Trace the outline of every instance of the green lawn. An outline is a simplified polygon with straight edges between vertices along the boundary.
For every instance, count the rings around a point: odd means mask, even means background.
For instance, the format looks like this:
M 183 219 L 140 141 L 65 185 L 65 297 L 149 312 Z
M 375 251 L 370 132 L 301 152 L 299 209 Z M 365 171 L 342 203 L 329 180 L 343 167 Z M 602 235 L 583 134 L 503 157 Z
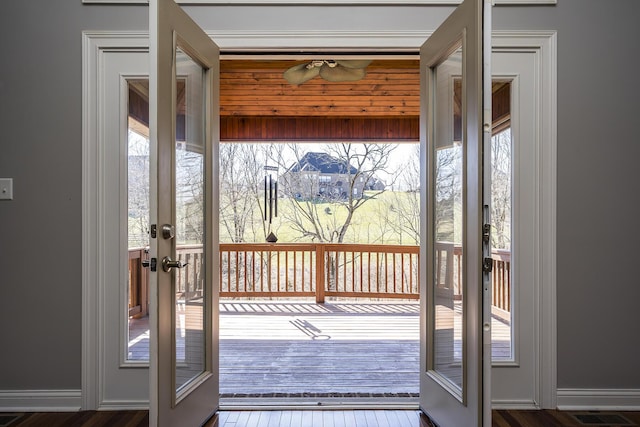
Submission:
M 412 223 L 417 223 L 415 202 L 420 195 L 414 193 L 398 192 L 389 191 L 373 196 L 371 192 L 365 193 L 365 197 L 372 197 L 356 210 L 344 241 L 346 243 L 406 244 L 413 245 L 417 244 L 416 235 L 407 224 Z M 283 198 L 278 202 L 279 216 L 272 220 L 272 230 L 278 237 L 278 242 L 309 242 L 312 238 L 305 237 L 292 225 L 295 215 L 294 200 Z M 346 208 L 339 203 L 317 202 L 298 202 L 316 212 L 319 222 L 325 230 L 337 230 L 344 222 L 348 212 Z M 264 235 L 262 231 L 263 223 L 257 211 L 252 218 L 252 226 L 246 227 L 251 230 L 245 234 L 245 241 L 262 241 Z M 231 242 L 229 234 L 225 227 L 221 225 L 220 232 L 220 242 Z M 311 222 L 304 222 L 305 228 L 311 228 Z M 413 216 L 413 221 L 407 220 Z M 414 224 L 413 229 L 418 228 Z

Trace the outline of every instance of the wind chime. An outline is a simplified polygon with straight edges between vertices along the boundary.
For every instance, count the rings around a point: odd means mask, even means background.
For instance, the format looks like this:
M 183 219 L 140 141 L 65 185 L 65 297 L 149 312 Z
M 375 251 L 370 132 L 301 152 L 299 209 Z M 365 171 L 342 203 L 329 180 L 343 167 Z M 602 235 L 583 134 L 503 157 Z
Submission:
M 268 242 L 273 243 L 277 242 L 277 237 L 271 230 L 271 226 L 273 218 L 278 216 L 278 211 L 277 207 L 278 201 L 278 192 L 277 177 L 278 167 L 274 166 L 264 166 L 265 173 L 264 184 L 264 221 L 268 223 L 268 227 L 269 233 L 265 240 Z M 275 179 L 270 172 L 275 172 L 276 174 Z

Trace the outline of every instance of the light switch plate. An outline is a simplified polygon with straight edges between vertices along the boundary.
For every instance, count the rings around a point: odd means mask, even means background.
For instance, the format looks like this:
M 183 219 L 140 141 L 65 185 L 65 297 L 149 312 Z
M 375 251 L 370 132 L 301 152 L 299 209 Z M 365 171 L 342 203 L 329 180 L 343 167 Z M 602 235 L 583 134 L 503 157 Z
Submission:
M 13 179 L 11 178 L 0 178 L 0 200 L 13 200 Z

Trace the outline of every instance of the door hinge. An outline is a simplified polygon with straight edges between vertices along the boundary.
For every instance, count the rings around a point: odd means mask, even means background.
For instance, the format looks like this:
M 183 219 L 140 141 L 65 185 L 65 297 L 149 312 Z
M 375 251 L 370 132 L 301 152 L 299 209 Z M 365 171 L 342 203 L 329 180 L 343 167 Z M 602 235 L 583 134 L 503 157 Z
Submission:
M 483 272 L 490 273 L 488 272 L 492 272 L 493 266 L 493 259 L 490 257 L 485 257 L 483 260 Z

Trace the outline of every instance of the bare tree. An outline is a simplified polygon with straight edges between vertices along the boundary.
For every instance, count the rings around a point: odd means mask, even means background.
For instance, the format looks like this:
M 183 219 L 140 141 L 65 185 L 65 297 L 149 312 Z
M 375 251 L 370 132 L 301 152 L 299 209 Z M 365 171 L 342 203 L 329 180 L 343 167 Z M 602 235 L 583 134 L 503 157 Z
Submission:
M 271 146 L 263 144 L 229 143 L 220 145 L 220 223 L 228 235 L 232 242 L 263 241 L 269 232 L 268 225 L 263 221 L 264 207 L 261 203 L 261 184 L 264 177 L 264 169 Z
M 204 237 L 204 167 L 202 150 L 185 144 L 177 146 L 176 153 L 176 174 L 175 178 L 176 194 L 176 235 L 179 242 L 185 244 L 202 244 Z
M 462 225 L 460 216 L 462 203 L 462 147 L 454 143 L 452 146 L 436 150 L 435 183 L 434 195 L 435 201 L 435 224 L 436 240 L 456 242 L 462 241 L 460 232 Z
M 297 178 L 303 182 L 312 197 L 302 197 L 298 194 L 289 193 L 287 199 L 293 207 L 284 213 L 287 223 L 299 234 L 300 238 L 321 242 L 343 242 L 351 225 L 355 222 L 355 212 L 386 189 L 372 186 L 378 179 L 377 175 L 389 168 L 389 157 L 397 145 L 391 144 L 342 143 L 326 144 L 325 151 L 341 166 L 341 173 L 344 177 L 344 181 L 337 182 L 340 191 L 321 193 L 318 173 L 311 171 L 300 171 Z M 301 144 L 290 144 L 286 147 L 299 164 L 305 152 Z M 286 170 L 284 152 L 279 152 L 277 159 Z M 368 189 L 367 194 L 362 194 L 362 189 Z
M 491 148 L 492 160 L 491 204 L 492 202 L 491 215 L 491 220 L 493 228 L 492 239 L 492 243 L 493 247 L 503 249 L 510 249 L 511 239 L 511 208 L 512 204 L 511 195 L 511 158 L 512 152 L 511 135 L 510 128 L 495 135 L 492 139 Z
M 149 219 L 149 143 L 148 139 L 129 129 L 128 138 L 128 238 L 130 247 L 143 247 L 148 245 Z
M 392 197 L 390 197 L 385 205 L 385 209 L 380 212 L 379 220 L 389 225 L 398 237 L 398 244 L 404 244 L 409 243 L 418 245 L 420 241 L 420 214 L 421 210 L 420 203 L 420 147 L 417 143 L 411 151 L 411 154 L 406 158 L 402 169 L 399 170 L 396 181 L 398 189 L 392 193 Z
M 396 180 L 397 188 L 385 201 L 384 207 L 379 210 L 378 221 L 386 223 L 386 228 L 391 227 L 400 243 L 420 244 L 420 212 L 425 207 L 420 205 L 420 187 L 427 184 L 420 181 L 420 145 L 415 145 L 412 154 L 406 158 L 402 168 L 398 173 Z M 454 145 L 437 150 L 436 154 L 435 177 L 435 186 L 433 194 L 435 198 L 435 208 L 434 223 L 437 240 L 454 241 L 456 237 L 456 227 L 460 227 L 460 208 L 462 191 L 461 182 L 461 152 L 459 146 Z

